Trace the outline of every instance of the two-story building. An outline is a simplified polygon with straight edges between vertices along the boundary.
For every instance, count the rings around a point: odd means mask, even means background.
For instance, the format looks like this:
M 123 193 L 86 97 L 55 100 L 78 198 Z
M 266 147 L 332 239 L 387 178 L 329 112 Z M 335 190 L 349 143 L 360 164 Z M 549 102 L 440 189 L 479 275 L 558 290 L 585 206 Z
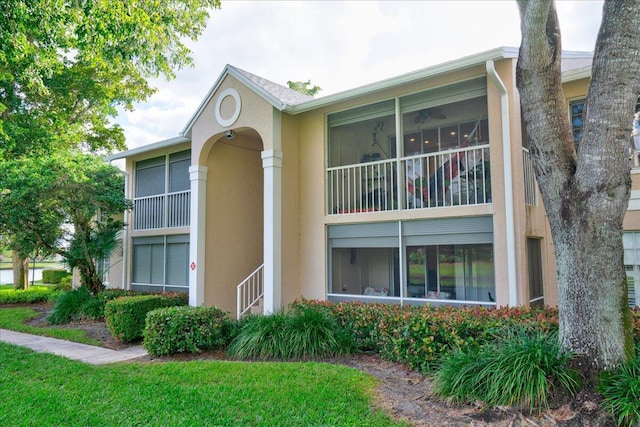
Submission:
M 110 275 L 110 286 L 142 290 L 188 292 L 191 305 L 213 305 L 238 314 L 258 303 L 270 312 L 300 297 L 338 301 L 371 301 L 403 304 L 556 305 L 556 278 L 552 239 L 529 159 L 515 80 L 517 48 L 500 48 L 321 98 L 314 99 L 229 65 L 225 68 L 179 136 L 111 156 L 109 160 L 126 159 L 127 195 L 136 202 L 134 210 L 127 214 L 128 227 L 124 236 L 122 260 L 112 260 L 111 265 L 122 265 L 122 274 Z M 582 104 L 589 84 L 591 53 L 565 52 L 563 62 L 564 93 L 576 140 L 580 137 Z M 640 269 L 640 169 L 632 169 L 634 189 L 625 221 L 625 261 L 628 271 L 630 304 L 640 304 L 634 288 Z

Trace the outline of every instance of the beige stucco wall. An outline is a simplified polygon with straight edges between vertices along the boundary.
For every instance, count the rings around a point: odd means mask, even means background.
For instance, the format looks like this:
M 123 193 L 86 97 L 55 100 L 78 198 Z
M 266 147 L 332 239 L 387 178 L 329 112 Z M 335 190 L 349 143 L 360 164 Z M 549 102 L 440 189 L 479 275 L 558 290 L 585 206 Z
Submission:
M 126 212 L 124 219 L 126 226 L 126 232 L 123 238 L 123 248 L 126 248 L 120 259 L 117 255 L 111 259 L 112 267 L 119 261 L 120 268 L 125 268 L 124 274 L 115 267 L 109 273 L 119 278 L 112 283 L 118 283 L 118 287 L 122 287 L 122 281 L 124 277 L 125 288 L 129 289 L 132 278 L 132 272 L 133 238 L 147 236 L 189 234 L 189 227 L 169 228 L 165 229 L 143 230 L 133 231 L 133 216 L 132 212 Z M 125 164 L 126 178 L 128 183 L 125 189 L 126 197 L 132 201 L 135 196 L 135 162 L 150 159 L 157 157 L 190 149 L 190 144 L 187 142 L 151 151 L 135 156 L 127 157 Z M 117 287 L 113 285 L 110 280 L 110 287 Z
M 398 89 L 388 90 L 375 94 L 370 94 L 321 109 L 299 115 L 300 157 L 300 293 L 307 298 L 325 299 L 327 291 L 327 250 L 326 227 L 331 224 L 392 221 L 434 218 L 491 215 L 498 210 L 496 206 L 496 186 L 493 191 L 494 205 L 472 206 L 460 206 L 441 208 L 378 212 L 353 215 L 341 215 L 329 216 L 325 214 L 326 204 L 325 182 L 326 162 L 326 114 L 408 94 L 422 91 L 428 88 L 437 87 L 486 74 L 485 67 L 481 66 L 459 72 L 435 77 L 425 81 L 413 82 Z M 492 171 L 492 184 L 503 189 L 503 179 L 501 175 L 501 132 L 500 123 L 493 118 L 500 110 L 499 97 L 490 89 L 488 99 L 489 104 Z M 499 292 L 505 293 L 507 272 L 506 266 L 496 261 L 496 287 L 505 286 Z M 506 241 L 501 237 L 497 237 L 495 260 L 506 259 Z M 493 224 L 503 228 L 494 230 L 496 236 L 504 236 L 504 218 Z M 504 213 L 504 202 L 499 200 L 498 204 Z M 505 65 L 511 70 L 511 64 Z M 503 297 L 508 301 L 508 295 Z
M 205 306 L 215 305 L 225 311 L 234 313 L 236 309 L 236 286 L 262 263 L 263 241 L 263 177 L 260 153 L 263 148 L 260 139 L 239 135 L 235 141 L 228 141 L 224 138 L 213 143 L 205 164 L 208 168 L 206 192 L 205 287 Z
M 280 149 L 279 147 L 274 147 L 273 136 L 274 128 L 273 124 L 274 116 L 273 107 L 264 99 L 231 76 L 227 75 L 203 109 L 197 120 L 193 124 L 191 132 L 192 146 L 192 165 L 205 165 L 213 142 L 223 135 L 225 131 L 231 129 L 239 133 L 249 130 L 256 133 L 262 140 L 263 150 Z M 215 107 L 218 96 L 221 92 L 229 88 L 237 90 L 241 100 L 241 110 L 238 119 L 230 127 L 224 127 L 218 124 L 215 117 Z M 221 117 L 230 118 L 235 108 L 235 103 L 231 97 L 226 97 L 221 106 Z
M 299 135 L 299 121 L 296 117 L 286 114 L 282 114 L 282 149 L 283 153 L 282 170 L 282 299 L 285 306 L 301 296 L 300 253 L 299 237 L 300 233 L 300 161 L 300 146 L 302 142 Z

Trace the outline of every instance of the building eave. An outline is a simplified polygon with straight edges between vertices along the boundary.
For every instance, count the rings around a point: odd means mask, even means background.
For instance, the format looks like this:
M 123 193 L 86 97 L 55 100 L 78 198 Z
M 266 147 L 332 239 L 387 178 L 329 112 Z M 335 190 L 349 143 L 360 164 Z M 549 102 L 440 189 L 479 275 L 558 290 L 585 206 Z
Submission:
M 584 79 L 590 79 L 592 74 L 592 67 L 590 66 L 583 67 L 574 69 L 562 73 L 562 83 Z
M 508 47 L 502 47 L 454 60 L 415 71 L 338 93 L 306 102 L 293 106 L 288 106 L 285 111 L 292 114 L 298 114 L 337 103 L 346 101 L 369 94 L 404 85 L 413 81 L 432 77 L 485 64 L 487 60 L 496 60 L 506 58 L 517 58 L 518 52 L 518 48 Z
M 182 144 L 187 143 L 191 141 L 190 139 L 182 136 L 172 138 L 149 144 L 129 150 L 118 153 L 104 157 L 107 162 L 131 157 L 153 151 L 168 148 L 173 146 Z

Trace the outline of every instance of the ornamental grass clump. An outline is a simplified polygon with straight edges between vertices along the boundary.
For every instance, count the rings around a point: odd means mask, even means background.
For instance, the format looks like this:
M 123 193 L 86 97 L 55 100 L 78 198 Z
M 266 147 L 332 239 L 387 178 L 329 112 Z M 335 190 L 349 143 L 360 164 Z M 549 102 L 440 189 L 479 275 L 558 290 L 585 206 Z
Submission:
M 569 368 L 568 364 L 572 354 L 560 354 L 557 334 L 537 330 L 521 329 L 500 340 L 476 349 L 467 348 L 453 353 L 443 360 L 434 377 L 434 391 L 440 396 L 450 398 L 455 401 L 471 401 L 480 400 L 491 406 L 505 405 L 518 407 L 532 411 L 548 408 L 548 396 L 558 392 L 573 395 L 578 388 L 578 374 Z
M 47 322 L 55 325 L 68 323 L 74 320 L 80 319 L 82 316 L 82 309 L 83 305 L 88 303 L 92 298 L 91 292 L 86 287 L 82 286 L 74 290 L 61 294 L 56 300 L 54 308 L 51 314 L 47 318 Z
M 289 312 L 282 311 L 268 315 L 262 315 L 250 316 L 241 321 L 238 333 L 229 347 L 228 352 L 231 356 L 240 359 L 269 360 L 304 360 L 350 353 L 353 349 L 353 341 L 351 337 L 337 322 L 325 308 L 307 306 L 294 308 Z
M 617 425 L 622 426 L 636 426 L 640 425 L 640 345 L 637 345 L 635 350 L 636 356 L 612 371 L 607 371 L 602 374 L 598 388 L 604 399 L 602 404 L 605 409 L 615 417 Z

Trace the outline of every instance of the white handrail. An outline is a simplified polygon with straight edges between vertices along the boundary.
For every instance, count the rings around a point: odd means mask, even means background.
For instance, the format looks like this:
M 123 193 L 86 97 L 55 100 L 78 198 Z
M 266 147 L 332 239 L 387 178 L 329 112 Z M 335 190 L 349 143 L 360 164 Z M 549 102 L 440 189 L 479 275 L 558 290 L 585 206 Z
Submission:
M 264 291 L 264 264 L 262 264 L 237 286 L 237 317 L 238 319 L 253 307 L 263 297 Z

